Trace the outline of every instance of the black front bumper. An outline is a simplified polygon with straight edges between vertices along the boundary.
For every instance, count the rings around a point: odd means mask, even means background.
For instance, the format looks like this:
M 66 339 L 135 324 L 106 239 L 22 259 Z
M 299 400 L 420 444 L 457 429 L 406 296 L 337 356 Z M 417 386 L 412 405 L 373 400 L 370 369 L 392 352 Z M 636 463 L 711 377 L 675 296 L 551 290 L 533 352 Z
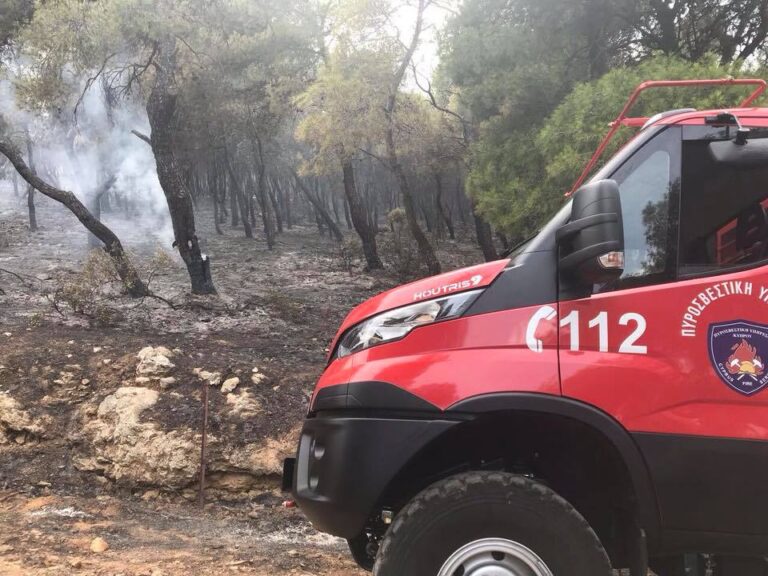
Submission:
M 305 420 L 296 459 L 286 460 L 283 484 L 291 487 L 295 500 L 306 516 L 318 530 L 349 539 L 361 533 L 389 483 L 426 445 L 458 422 L 439 419 L 426 419 L 330 416 L 320 416 Z

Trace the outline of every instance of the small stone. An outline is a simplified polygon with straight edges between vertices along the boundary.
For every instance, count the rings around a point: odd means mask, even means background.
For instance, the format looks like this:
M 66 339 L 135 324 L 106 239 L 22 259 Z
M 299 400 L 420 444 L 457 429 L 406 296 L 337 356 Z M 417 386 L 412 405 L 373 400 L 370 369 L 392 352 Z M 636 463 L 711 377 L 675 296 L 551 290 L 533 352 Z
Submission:
M 137 376 L 134 380 L 136 384 L 147 384 L 151 382 L 150 378 L 142 376 Z
M 163 389 L 167 389 L 168 388 L 176 383 L 176 378 L 172 377 L 164 377 L 159 380 L 160 385 Z
M 143 493 L 141 497 L 142 500 L 146 501 L 153 500 L 159 497 L 160 493 L 158 490 L 149 490 Z
M 90 380 L 86 378 L 84 379 L 82 379 L 81 382 L 82 385 L 87 386 L 89 383 L 90 385 Z
M 90 548 L 92 552 L 97 553 L 102 553 L 109 549 L 109 545 L 105 539 L 98 537 L 92 540 L 90 544 Z
M 67 562 L 71 568 L 75 569 L 79 569 L 81 568 L 83 564 L 81 559 L 80 558 L 76 558 L 72 557 L 74 558 L 69 558 L 68 557 Z
M 220 384 L 221 380 L 221 373 L 217 372 L 212 372 L 201 370 L 197 375 L 200 379 L 208 382 L 212 386 L 216 386 Z
M 12 333 L 8 332 L 4 332 L 3 335 L 3 336 L 8 337 L 12 337 Z
M 26 440 L 26 436 L 24 434 L 20 434 L 16 436 L 14 440 L 15 440 L 16 444 L 22 445 L 25 444 Z
M 102 347 L 97 346 L 93 348 L 93 353 L 98 353 L 102 351 Z
M 233 392 L 240 383 L 240 379 L 237 377 L 233 377 L 225 380 L 222 385 L 221 390 L 224 393 L 228 393 Z
M 257 385 L 262 383 L 266 377 L 265 375 L 259 372 L 258 373 L 258 369 L 254 369 L 254 371 L 251 376 L 251 381 L 255 384 Z
M 103 359 L 102 362 L 105 365 L 109 365 L 112 361 L 111 359 L 105 358 L 107 359 Z
M 37 481 L 37 486 L 42 487 L 50 487 L 53 485 L 49 482 L 45 481 L 39 481 L 38 483 Z

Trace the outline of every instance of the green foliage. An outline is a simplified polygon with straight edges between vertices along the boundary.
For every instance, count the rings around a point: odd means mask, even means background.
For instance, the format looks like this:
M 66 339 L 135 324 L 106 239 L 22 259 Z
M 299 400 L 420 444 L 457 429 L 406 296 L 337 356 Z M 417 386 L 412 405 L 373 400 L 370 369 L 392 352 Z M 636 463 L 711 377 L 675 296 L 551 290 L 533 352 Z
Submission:
M 371 143 L 382 141 L 386 123 L 384 112 L 384 100 L 386 96 L 386 88 L 391 77 L 396 55 L 389 51 L 360 49 L 352 52 L 338 50 L 332 54 L 321 68 L 315 81 L 296 101 L 304 112 L 295 133 L 299 140 L 311 146 L 313 154 L 306 167 L 308 171 L 318 174 L 333 174 L 339 172 L 342 161 L 357 157 L 361 148 L 369 148 Z
M 766 71 L 752 69 L 739 63 L 721 66 L 713 55 L 694 63 L 673 57 L 658 56 L 634 67 L 618 67 L 594 82 L 578 84 L 547 119 L 539 126 L 514 128 L 503 115 L 489 121 L 484 127 L 481 140 L 474 148 L 474 167 L 469 182 L 471 192 L 477 199 L 479 208 L 493 223 L 514 234 L 521 235 L 532 232 L 562 203 L 563 195 L 579 174 L 634 88 L 643 80 L 766 76 Z M 662 89 L 646 92 L 630 113 L 635 116 L 649 116 L 664 110 L 685 107 L 704 109 L 737 104 L 748 93 L 746 88 L 729 88 Z M 621 130 L 604 156 L 605 161 L 634 132 L 631 128 Z

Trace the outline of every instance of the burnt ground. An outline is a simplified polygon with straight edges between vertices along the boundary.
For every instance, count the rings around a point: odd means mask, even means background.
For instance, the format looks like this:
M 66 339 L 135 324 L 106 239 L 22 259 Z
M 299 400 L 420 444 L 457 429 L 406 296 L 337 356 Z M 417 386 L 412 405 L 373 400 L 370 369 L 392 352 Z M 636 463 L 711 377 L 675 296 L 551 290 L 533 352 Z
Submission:
M 217 297 L 190 297 L 185 271 L 171 249 L 167 230 L 156 221 L 125 221 L 107 212 L 105 220 L 120 236 L 160 299 L 131 300 L 120 295 L 102 259 L 89 256 L 86 233 L 75 219 L 48 199 L 38 198 L 39 232 L 28 231 L 24 204 L 0 181 L 0 393 L 13 397 L 43 429 L 14 432 L 0 448 L 0 574 L 196 575 L 236 573 L 274 575 L 358 575 L 341 541 L 314 532 L 298 511 L 282 508 L 274 465 L 259 475 L 213 474 L 204 510 L 194 503 L 196 484 L 124 481 L 77 466 L 77 457 L 91 449 L 79 431 L 83 414 L 94 414 L 98 403 L 121 386 L 132 385 L 137 352 L 145 346 L 164 346 L 173 351 L 175 385 L 141 416 L 151 418 L 164 431 L 199 428 L 202 409 L 196 368 L 242 378 L 239 390 L 255 399 L 260 409 L 248 418 L 235 418 L 224 394 L 211 387 L 209 432 L 230 448 L 268 445 L 268 461 L 273 462 L 291 451 L 313 384 L 323 367 L 328 341 L 350 307 L 404 279 L 390 272 L 373 275 L 362 273 L 360 259 L 304 224 L 282 234 L 274 251 L 267 251 L 264 241 L 244 239 L 241 230 L 224 225 L 225 236 L 216 236 L 208 211 L 199 210 L 198 227 L 207 253 L 211 255 Z M 480 253 L 467 240 L 439 246 L 445 270 L 481 261 Z M 88 547 L 96 536 L 109 542 L 109 551 L 94 554 Z M 381 236 L 383 257 L 396 261 L 388 233 Z M 266 378 L 258 383 L 249 380 L 254 367 Z

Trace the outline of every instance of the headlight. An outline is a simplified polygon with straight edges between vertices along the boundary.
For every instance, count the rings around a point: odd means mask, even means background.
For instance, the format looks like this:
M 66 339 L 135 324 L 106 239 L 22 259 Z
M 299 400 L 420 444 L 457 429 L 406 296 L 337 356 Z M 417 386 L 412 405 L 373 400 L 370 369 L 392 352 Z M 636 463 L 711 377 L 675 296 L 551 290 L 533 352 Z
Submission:
M 348 330 L 342 337 L 337 348 L 336 356 L 340 358 L 376 345 L 400 339 L 407 335 L 414 328 L 442 320 L 455 318 L 463 314 L 483 290 L 474 290 L 442 298 L 431 300 L 410 305 L 385 312 L 368 319 Z

